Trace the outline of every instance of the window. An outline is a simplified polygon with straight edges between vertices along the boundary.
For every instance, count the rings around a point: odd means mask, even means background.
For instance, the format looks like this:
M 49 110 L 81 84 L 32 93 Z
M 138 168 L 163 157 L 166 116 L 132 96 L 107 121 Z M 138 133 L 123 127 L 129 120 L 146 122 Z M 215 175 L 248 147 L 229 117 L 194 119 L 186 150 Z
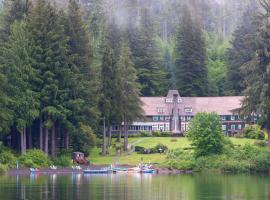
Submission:
M 165 121 L 170 121 L 170 117 L 166 116 L 165 119 Z
M 235 120 L 235 116 L 233 115 L 231 115 L 231 120 L 234 121 Z
M 222 130 L 225 131 L 227 130 L 227 126 L 226 125 L 222 125 Z
M 153 121 L 159 121 L 159 117 L 157 116 L 153 116 Z
M 187 116 L 187 121 L 190 121 L 191 120 L 191 116 Z
M 164 125 L 162 124 L 159 125 L 159 130 L 164 131 Z
M 235 130 L 236 128 L 236 126 L 235 125 L 231 125 L 231 130 Z
M 240 123 L 238 126 L 239 131 L 240 130 L 242 129 L 242 125 Z
M 167 103 L 173 103 L 173 99 L 169 98 L 166 98 L 165 101 Z
M 165 113 L 164 112 L 164 108 L 157 108 L 157 112 L 161 114 Z
M 156 124 L 152 126 L 152 129 L 153 131 L 157 131 L 158 129 L 158 125 Z
M 192 107 L 188 106 L 185 106 L 185 112 L 188 113 L 192 113 Z
M 164 121 L 164 116 L 160 116 L 159 120 L 162 121 Z
M 221 120 L 224 121 L 226 121 L 226 116 L 221 116 Z
M 181 116 L 181 121 L 185 121 L 185 116 Z

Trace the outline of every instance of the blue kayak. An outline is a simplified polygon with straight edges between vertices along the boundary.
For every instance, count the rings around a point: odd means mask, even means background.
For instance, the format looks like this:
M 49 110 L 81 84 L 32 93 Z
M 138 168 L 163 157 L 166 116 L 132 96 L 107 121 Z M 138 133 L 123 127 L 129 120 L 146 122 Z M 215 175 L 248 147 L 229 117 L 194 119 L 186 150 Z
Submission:
M 156 170 L 154 169 L 145 169 L 141 170 L 141 173 L 151 173 L 149 174 L 155 173 Z
M 111 172 L 111 170 L 105 169 L 86 169 L 88 170 L 84 170 L 83 173 L 88 174 L 106 174 L 110 172 Z

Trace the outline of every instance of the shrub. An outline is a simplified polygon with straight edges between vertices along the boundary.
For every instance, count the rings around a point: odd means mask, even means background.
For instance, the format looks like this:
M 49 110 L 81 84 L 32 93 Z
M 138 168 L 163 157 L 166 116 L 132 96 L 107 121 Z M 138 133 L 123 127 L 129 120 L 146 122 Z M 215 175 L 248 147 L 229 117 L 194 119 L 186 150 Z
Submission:
M 17 159 L 13 153 L 10 153 L 12 152 L 8 150 L 6 151 L 2 151 L 4 152 L 0 153 L 0 163 L 6 165 L 10 168 L 15 166 L 16 165 L 16 161 Z
M 70 167 L 72 165 L 72 161 L 70 156 L 64 155 L 59 156 L 57 159 L 54 160 L 54 165 L 62 167 Z
M 263 141 L 255 141 L 254 144 L 256 146 L 262 147 L 266 147 L 267 146 L 267 142 Z
M 143 153 L 145 149 L 144 147 L 139 146 L 135 146 L 134 151 L 135 149 L 135 152 Z
M 140 136 L 143 137 L 152 137 L 153 136 L 151 132 L 147 131 L 142 131 L 144 132 L 140 132 Z
M 255 124 L 253 125 L 251 125 L 245 128 L 244 130 L 244 134 L 246 138 L 254 139 L 263 140 L 265 139 L 265 134 L 264 132 L 259 125 Z
M 19 163 L 24 166 L 27 167 L 38 167 L 38 168 L 42 167 L 46 167 L 50 166 L 51 162 L 50 158 L 42 151 L 40 150 L 35 149 L 31 150 L 28 150 L 26 153 L 19 157 Z M 31 165 L 33 166 L 30 166 Z
M 153 149 L 155 153 L 164 153 L 167 149 L 168 151 L 168 147 L 166 145 L 162 144 L 157 144 Z
M 96 146 L 96 136 L 93 132 L 93 131 L 91 127 L 81 123 L 80 122 L 78 130 L 76 132 L 73 136 L 73 150 L 82 152 L 87 156 L 89 155 L 92 148 Z
M 197 157 L 202 156 L 204 156 L 214 154 L 218 154 L 222 153 L 226 144 L 226 140 L 222 130 L 221 127 L 220 117 L 217 114 L 213 113 L 198 113 L 192 120 L 190 124 L 189 129 L 187 133 L 187 137 L 192 141 L 192 144 L 195 148 L 195 153 Z
M 0 175 L 4 175 L 7 171 L 8 167 L 5 165 L 0 163 Z

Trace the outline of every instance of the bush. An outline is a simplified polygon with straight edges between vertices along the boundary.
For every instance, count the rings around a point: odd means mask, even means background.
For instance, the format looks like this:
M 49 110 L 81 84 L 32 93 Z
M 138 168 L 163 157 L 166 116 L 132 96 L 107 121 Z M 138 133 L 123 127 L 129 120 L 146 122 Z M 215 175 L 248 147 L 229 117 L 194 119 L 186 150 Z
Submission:
M 19 162 L 22 166 L 29 167 L 34 167 L 38 168 L 43 167 L 47 167 L 51 165 L 51 161 L 49 157 L 43 151 L 35 149 L 31 150 L 28 150 L 26 153 L 19 157 Z
M 262 147 L 266 147 L 267 146 L 267 142 L 263 141 L 255 141 L 254 144 L 256 146 Z
M 95 147 L 97 141 L 96 136 L 93 132 L 92 128 L 89 126 L 80 123 L 79 127 L 77 131 L 73 136 L 73 150 L 76 151 L 83 152 L 87 157 L 90 153 L 91 149 Z
M 54 160 L 54 165 L 62 167 L 70 167 L 72 165 L 72 161 L 70 156 L 64 155 L 59 156 L 57 159 Z
M 144 147 L 139 146 L 135 146 L 134 151 L 135 149 L 135 152 L 143 153 L 145 149 Z
M 209 155 L 218 154 L 222 153 L 226 144 L 227 143 L 221 127 L 220 117 L 217 114 L 213 113 L 198 113 L 192 120 L 189 126 L 189 131 L 188 129 L 187 135 L 188 139 L 192 141 L 192 144 L 195 148 L 195 153 L 197 157 L 201 156 L 205 156 Z
M 0 175 L 2 175 L 6 174 L 6 173 L 8 169 L 9 168 L 5 165 L 0 163 Z
M 153 136 L 151 132 L 145 131 L 141 132 L 140 131 L 140 136 L 143 137 L 152 137 Z
M 164 153 L 167 149 L 168 151 L 168 147 L 163 144 L 157 144 L 154 148 L 154 152 L 157 153 Z
M 153 131 L 152 134 L 153 137 L 171 137 L 172 133 L 171 132 L 161 131 Z
M 8 150 L 6 151 L 2 151 L 4 152 L 0 153 L 0 163 L 5 165 L 9 167 L 10 168 L 14 167 L 15 165 L 16 167 L 16 161 L 17 159 L 13 153 L 10 153 L 12 152 Z
M 255 124 L 253 125 L 251 125 L 245 128 L 244 130 L 244 134 L 246 138 L 254 139 L 263 140 L 265 139 L 265 134 L 264 132 L 259 125 Z

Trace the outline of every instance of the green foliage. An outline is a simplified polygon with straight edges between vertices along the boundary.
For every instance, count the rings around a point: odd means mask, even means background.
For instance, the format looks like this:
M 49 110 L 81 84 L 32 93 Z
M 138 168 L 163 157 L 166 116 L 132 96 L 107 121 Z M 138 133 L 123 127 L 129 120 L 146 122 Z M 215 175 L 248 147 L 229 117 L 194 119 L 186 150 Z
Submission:
M 72 164 L 72 160 L 70 156 L 66 155 L 61 155 L 58 157 L 53 161 L 54 165 L 62 167 L 70 167 Z
M 0 175 L 2 175 L 6 174 L 6 173 L 8 169 L 9 168 L 5 165 L 0 163 Z
M 5 151 L 2 151 L 0 154 L 0 163 L 9 167 L 10 168 L 15 166 L 16 164 L 17 159 L 13 153 L 9 150 Z
M 82 152 L 86 155 L 84 156 L 88 156 L 92 148 L 95 147 L 97 141 L 96 140 L 96 136 L 91 128 L 91 127 L 88 126 L 84 124 L 80 124 L 77 131 L 74 133 L 73 138 L 73 150 Z
M 255 124 L 256 125 L 251 125 L 245 128 L 244 130 L 244 134 L 246 138 L 254 139 L 263 140 L 265 139 L 265 134 L 264 132 L 259 125 Z
M 176 80 L 177 84 L 177 88 L 183 96 L 204 96 L 208 94 L 207 68 L 206 63 L 206 46 L 204 36 L 199 24 L 195 19 L 193 19 L 187 7 L 183 11 L 183 15 L 181 23 L 179 27 L 178 33 L 176 37 L 176 45 L 175 52 L 176 56 L 175 65 Z
M 48 167 L 50 166 L 51 162 L 50 158 L 42 151 L 41 150 L 33 149 L 34 150 L 29 150 L 24 154 L 19 157 L 19 164 L 26 167 L 34 167 L 39 168 L 44 167 Z
M 195 148 L 195 153 L 197 157 L 202 156 L 214 154 L 219 154 L 223 152 L 226 142 L 225 137 L 221 129 L 221 125 L 220 118 L 217 114 L 213 113 L 207 114 L 209 113 L 198 113 L 192 120 L 190 124 L 189 129 L 187 133 L 187 137 L 192 141 L 192 144 Z

